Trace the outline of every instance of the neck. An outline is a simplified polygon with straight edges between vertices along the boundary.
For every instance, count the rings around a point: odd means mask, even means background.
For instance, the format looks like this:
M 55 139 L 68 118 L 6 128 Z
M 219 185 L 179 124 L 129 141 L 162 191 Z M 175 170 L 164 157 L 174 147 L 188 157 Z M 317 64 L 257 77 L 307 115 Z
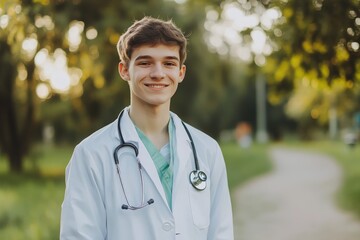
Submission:
M 165 145 L 169 140 L 168 125 L 170 117 L 170 112 L 168 107 L 150 107 L 142 105 L 131 104 L 129 113 L 130 117 L 135 125 L 152 141 L 155 146 L 159 149 Z

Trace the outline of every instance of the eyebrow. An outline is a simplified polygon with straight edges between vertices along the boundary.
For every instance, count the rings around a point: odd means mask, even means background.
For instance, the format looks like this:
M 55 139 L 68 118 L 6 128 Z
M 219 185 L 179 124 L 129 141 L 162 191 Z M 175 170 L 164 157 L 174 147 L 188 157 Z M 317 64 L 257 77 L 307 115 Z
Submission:
M 149 55 L 141 55 L 137 57 L 136 57 L 135 61 L 141 60 L 144 59 L 152 59 L 153 57 Z M 164 59 L 169 60 L 173 60 L 180 61 L 178 57 L 174 56 L 165 56 Z

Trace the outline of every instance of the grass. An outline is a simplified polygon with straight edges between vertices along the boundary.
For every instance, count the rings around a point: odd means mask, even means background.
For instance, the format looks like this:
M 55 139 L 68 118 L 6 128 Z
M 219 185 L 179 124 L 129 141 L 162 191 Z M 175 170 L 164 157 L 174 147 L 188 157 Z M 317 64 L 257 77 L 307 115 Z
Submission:
M 8 174 L 4 158 L 0 158 L 0 231 L 1 239 L 23 240 L 24 239 L 32 240 L 53 239 L 59 239 L 59 224 L 61 207 L 64 191 L 64 169 L 71 155 L 71 149 L 67 147 L 37 147 L 35 153 L 32 154 L 30 158 L 26 159 L 25 170 L 24 174 Z
M 271 170 L 272 166 L 269 157 L 267 153 L 268 145 L 259 145 L 255 144 L 248 148 L 241 148 L 236 144 L 234 143 L 228 144 L 222 144 L 221 146 L 226 164 L 228 180 L 232 201 L 233 209 L 235 209 L 236 203 L 234 197 L 234 193 L 235 189 L 251 179 L 255 177 L 265 173 Z
M 25 239 L 29 240 L 58 239 L 59 235 L 60 214 L 64 191 L 64 173 L 65 167 L 71 155 L 72 148 L 64 146 L 38 146 L 30 158 L 26 159 L 25 173 L 18 175 L 8 174 L 5 161 L 0 155 L 0 233 L 1 239 L 21 240 Z M 300 143 L 300 142 L 280 144 L 287 147 L 300 148 L 305 150 L 321 152 L 333 157 L 338 161 L 344 172 L 343 186 L 339 192 L 339 201 L 343 208 L 348 209 L 360 216 L 360 166 L 360 146 L 351 149 L 340 142 L 329 142 L 322 142 Z M 271 164 L 266 150 L 273 145 L 259 145 L 255 144 L 251 147 L 246 149 L 238 147 L 235 143 L 227 143 L 221 145 L 226 163 L 230 190 L 234 191 L 236 187 L 259 175 L 271 170 Z
M 59 226 L 60 206 L 63 195 L 63 179 L 53 179 L 31 176 L 24 176 L 10 177 L 10 181 L 6 175 L 1 176 L 0 200 L 1 204 L 0 209 L 0 234 L 3 239 L 38 239 L 58 239 Z
M 30 158 L 26 159 L 25 173 L 18 175 L 8 173 L 4 159 L 0 157 L 0 233 L 1 239 L 23 240 L 59 239 L 60 214 L 65 185 L 64 180 L 64 173 L 65 167 L 71 156 L 72 147 L 60 146 L 38 146 L 32 154 Z M 282 143 L 281 146 L 319 152 L 329 155 L 338 161 L 344 172 L 343 185 L 339 192 L 339 202 L 342 207 L 351 211 L 360 217 L 360 146 L 350 149 L 342 143 L 326 141 L 327 142 L 311 142 L 307 143 L 299 142 Z M 259 145 L 255 144 L 249 148 L 241 148 L 235 143 L 221 144 L 226 164 L 230 189 L 232 193 L 240 185 L 259 175 L 263 174 L 272 169 L 268 154 L 268 148 L 274 145 Z
M 21 240 L 25 239 L 30 240 L 51 240 L 59 238 L 59 230 L 61 206 L 65 187 L 64 180 L 64 173 L 65 167 L 71 156 L 72 148 L 64 146 L 37 146 L 34 151 L 25 163 L 25 173 L 18 175 L 9 174 L 4 159 L 0 157 L 0 231 L 1 239 Z M 236 186 L 243 183 L 255 175 L 263 173 L 271 168 L 266 156 L 266 146 L 260 145 L 256 145 L 247 149 L 241 149 L 235 144 L 223 144 L 222 147 L 227 164 L 227 168 L 230 188 L 233 190 Z
M 267 152 L 268 145 L 255 144 L 248 148 L 240 148 L 237 144 L 233 143 L 228 143 L 226 144 L 222 144 L 221 146 L 226 163 L 230 191 L 232 191 L 238 186 L 242 184 L 252 178 L 268 171 L 271 169 L 271 164 Z

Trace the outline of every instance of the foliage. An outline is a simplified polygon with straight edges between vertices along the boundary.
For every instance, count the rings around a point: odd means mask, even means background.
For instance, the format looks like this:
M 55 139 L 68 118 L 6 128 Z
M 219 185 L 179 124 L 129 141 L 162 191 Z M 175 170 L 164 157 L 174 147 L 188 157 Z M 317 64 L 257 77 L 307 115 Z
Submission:
M 5 4 L 6 9 L 0 9 L 0 11 L 5 11 L 7 18 L 2 17 L 2 19 L 8 22 L 6 27 L 0 26 L 4 29 L 0 32 L 0 79 L 0 90 L 0 145 L 3 150 L 11 160 L 10 165 L 13 171 L 22 171 L 22 158 L 29 150 L 34 127 L 36 123 L 34 108 L 37 100 L 34 98 L 35 88 L 35 66 L 32 60 L 34 52 L 32 51 L 27 52 L 22 51 L 22 47 L 35 41 L 32 32 L 34 31 L 33 18 L 35 13 L 38 9 L 35 7 L 28 15 L 22 12 L 20 7 L 15 1 Z M 26 71 L 25 77 L 22 73 Z M 41 32 L 38 37 L 42 37 Z
M 136 19 L 149 15 L 173 20 L 189 38 L 189 48 L 186 77 L 173 100 L 172 109 L 185 120 L 217 138 L 222 130 L 232 128 L 240 121 L 246 121 L 255 126 L 254 78 L 258 71 L 266 72 L 268 81 L 268 127 L 274 136 L 279 135 L 284 125 L 294 127 L 281 110 L 286 106 L 286 113 L 300 123 L 302 133 L 308 132 L 309 126 L 318 123 L 324 127 L 328 122 L 329 108 L 337 108 L 337 112 L 344 122 L 360 107 L 359 74 L 359 2 L 354 0 L 336 1 L 301 1 L 287 0 L 259 1 L 251 0 L 247 1 L 189 0 L 179 4 L 172 0 L 122 1 L 110 1 L 80 0 L 75 1 L 17 0 L 0 2 L 1 19 L 0 24 L 0 147 L 8 157 L 11 171 L 22 171 L 22 158 L 31 152 L 32 142 L 42 139 L 44 126 L 54 126 L 56 142 L 76 142 L 115 119 L 118 112 L 129 103 L 128 85 L 120 79 L 117 70 L 118 58 L 115 46 L 120 34 Z M 224 24 L 235 28 L 222 29 L 223 25 L 217 26 L 214 30 L 222 30 L 222 35 L 208 36 L 207 31 L 211 28 L 209 20 L 220 21 L 225 16 L 231 16 L 234 21 L 231 25 L 226 18 Z M 228 38 L 227 51 L 222 44 L 215 52 L 206 43 L 218 44 L 221 37 Z M 234 7 L 240 9 L 251 25 L 245 26 L 246 21 L 239 20 L 239 11 L 234 11 Z M 260 42 L 263 44 L 260 52 L 253 47 Z M 245 56 L 251 56 L 246 63 L 238 60 Z M 259 38 L 264 32 L 269 37 L 263 41 Z M 252 22 L 258 13 L 256 25 Z M 53 74 L 49 76 L 49 69 L 53 69 Z M 67 87 L 60 85 L 67 81 Z M 264 21 L 265 16 L 272 16 Z M 44 59 L 54 64 L 49 65 Z M 57 80 L 56 85 L 51 79 Z
M 322 125 L 328 124 L 329 117 L 328 115 L 329 109 L 336 109 L 341 119 L 359 109 L 360 83 L 360 48 L 359 44 L 360 34 L 360 2 L 356 0 L 334 1 L 298 1 L 292 0 L 286 1 L 274 0 L 269 2 L 269 7 L 275 7 L 281 10 L 282 14 L 275 29 L 270 34 L 279 46 L 279 51 L 272 55 L 265 69 L 269 76 L 270 93 L 269 98 L 275 105 L 283 97 L 290 100 L 286 109 L 288 114 L 301 122 L 312 118 Z
M 322 127 L 329 124 L 329 112 L 337 112 L 338 119 L 341 125 L 346 125 L 353 113 L 359 109 L 360 89 L 360 47 L 359 43 L 360 31 L 360 2 L 356 0 L 335 1 L 309 0 L 302 1 L 290 0 L 249 0 L 245 1 L 225 1 L 218 6 L 214 6 L 209 9 L 205 23 L 207 42 L 210 48 L 221 55 L 225 55 L 258 66 L 258 71 L 266 74 L 268 85 L 268 102 L 277 109 L 285 107 L 286 115 L 297 121 L 301 132 L 311 132 L 310 126 Z M 278 114 L 277 118 L 283 121 L 287 119 Z M 269 116 L 275 114 L 270 107 Z
M 220 128 L 216 123 L 220 117 L 215 114 L 220 105 L 214 103 L 223 96 L 222 81 L 218 66 L 223 66 L 215 55 L 208 52 L 202 38 L 202 25 L 205 12 L 198 11 L 205 3 L 193 3 L 178 5 L 172 1 L 153 0 L 143 1 L 76 1 L 50 1 L 28 0 L 1 3 L 0 10 L 3 16 L 0 36 L 1 52 L 0 59 L 1 63 L 0 122 L 0 147 L 8 157 L 11 171 L 21 171 L 23 167 L 23 159 L 30 151 L 32 142 L 42 139 L 44 126 L 49 125 L 55 127 L 56 141 L 78 141 L 93 131 L 114 120 L 120 109 L 129 104 L 129 96 L 127 84 L 120 80 L 117 71 L 118 58 L 115 46 L 120 34 L 136 19 L 149 15 L 173 20 L 189 37 L 190 43 L 189 47 L 188 70 L 186 79 L 174 101 L 174 110 L 193 123 L 197 122 L 213 136 L 217 135 Z M 194 102 L 202 104 L 188 104 Z

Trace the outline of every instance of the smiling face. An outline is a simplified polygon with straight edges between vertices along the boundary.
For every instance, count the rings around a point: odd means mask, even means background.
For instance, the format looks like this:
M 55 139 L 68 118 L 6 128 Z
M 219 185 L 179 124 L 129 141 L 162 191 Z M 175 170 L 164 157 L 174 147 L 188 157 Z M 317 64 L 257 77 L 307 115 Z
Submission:
M 120 76 L 129 83 L 131 94 L 131 104 L 155 107 L 162 106 L 170 107 L 170 101 L 177 89 L 178 85 L 184 78 L 186 68 L 184 65 L 180 66 L 179 51 L 179 46 L 175 45 L 170 45 L 158 44 L 156 45 L 143 45 L 135 48 L 131 55 L 128 65 L 120 62 L 119 67 Z

